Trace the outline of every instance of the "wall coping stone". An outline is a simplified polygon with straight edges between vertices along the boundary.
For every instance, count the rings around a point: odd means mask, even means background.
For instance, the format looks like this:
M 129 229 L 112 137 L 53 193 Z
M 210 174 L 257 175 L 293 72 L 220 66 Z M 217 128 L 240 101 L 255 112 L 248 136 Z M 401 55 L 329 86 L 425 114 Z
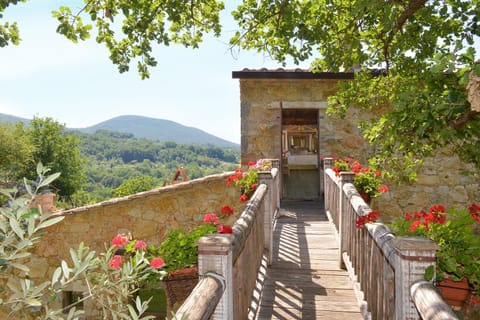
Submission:
M 150 190 L 123 197 L 106 200 L 98 203 L 66 210 L 62 210 L 55 212 L 55 215 L 69 215 L 77 213 L 89 211 L 89 210 L 118 204 L 118 203 L 130 201 L 132 200 L 145 198 L 154 195 L 164 193 L 174 192 L 179 190 L 190 189 L 195 185 L 217 180 L 224 179 L 235 173 L 233 172 L 226 172 L 219 174 L 215 174 L 187 181 Z

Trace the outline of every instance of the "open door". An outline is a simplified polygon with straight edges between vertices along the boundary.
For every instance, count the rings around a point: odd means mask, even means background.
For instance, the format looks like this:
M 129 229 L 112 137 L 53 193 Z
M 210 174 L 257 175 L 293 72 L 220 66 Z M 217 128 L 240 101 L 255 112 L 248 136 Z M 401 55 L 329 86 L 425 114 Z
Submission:
M 317 200 L 320 196 L 319 163 L 318 155 L 319 153 L 319 137 L 318 120 L 319 118 L 317 109 L 282 109 L 282 162 L 283 184 L 283 198 L 294 200 Z

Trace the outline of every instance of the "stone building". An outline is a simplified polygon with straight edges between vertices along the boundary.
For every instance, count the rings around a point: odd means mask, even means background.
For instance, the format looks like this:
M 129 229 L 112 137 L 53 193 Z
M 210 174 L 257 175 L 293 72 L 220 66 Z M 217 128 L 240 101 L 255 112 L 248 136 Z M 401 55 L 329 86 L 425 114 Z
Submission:
M 328 96 L 335 92 L 339 81 L 348 81 L 354 77 L 353 73 L 315 73 L 305 70 L 265 70 L 245 70 L 232 72 L 233 79 L 239 79 L 241 107 L 241 161 L 242 165 L 260 158 L 276 158 L 281 159 L 284 199 L 319 199 L 322 195 L 322 185 L 321 158 L 332 154 L 341 157 L 351 157 L 365 164 L 368 158 L 374 155 L 374 150 L 363 138 L 358 123 L 375 115 L 367 111 L 354 108 L 350 108 L 345 119 L 326 116 Z M 393 217 L 402 215 L 406 212 L 428 208 L 433 204 L 455 205 L 464 207 L 468 203 L 480 201 L 479 173 L 467 175 L 466 171 L 473 171 L 473 167 L 461 161 L 447 150 L 443 150 L 431 159 L 426 159 L 425 164 L 415 184 L 398 186 L 389 184 L 390 191 L 373 201 L 373 208 L 382 212 L 384 217 Z

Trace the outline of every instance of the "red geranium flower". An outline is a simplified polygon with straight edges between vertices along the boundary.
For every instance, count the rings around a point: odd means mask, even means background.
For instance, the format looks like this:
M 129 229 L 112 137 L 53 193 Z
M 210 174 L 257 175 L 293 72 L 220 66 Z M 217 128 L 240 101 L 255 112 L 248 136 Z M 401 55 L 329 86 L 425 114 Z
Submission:
M 234 214 L 234 209 L 231 207 L 227 205 L 221 207 L 220 212 L 226 215 L 226 216 L 230 216 Z
M 248 164 L 249 167 L 257 165 L 255 164 L 257 163 L 253 161 L 249 161 Z
M 128 237 L 126 236 L 120 235 L 122 234 L 118 234 L 112 239 L 111 244 L 119 248 L 123 248 L 127 243 L 128 241 Z
M 145 250 L 147 247 L 147 245 L 145 241 L 141 240 L 137 240 L 134 245 L 133 248 L 135 250 Z
M 434 213 L 445 213 L 445 207 L 442 205 L 434 205 L 430 207 L 429 212 Z
M 161 258 L 153 258 L 151 262 L 150 261 L 150 266 L 153 268 L 162 268 L 165 264 L 163 259 Z
M 223 234 L 232 234 L 233 232 L 232 227 L 222 224 L 220 224 L 217 229 L 218 233 Z
M 423 224 L 421 222 L 417 220 L 417 221 L 412 222 L 411 226 L 410 227 L 410 231 L 413 232 L 420 226 Z
M 118 270 L 120 267 L 123 261 L 123 256 L 119 255 L 114 255 L 110 261 L 109 264 L 110 267 L 116 270 Z
M 375 211 L 372 211 L 368 214 L 363 216 L 359 216 L 356 221 L 356 228 L 359 229 L 363 228 L 363 226 L 367 223 L 373 223 L 377 221 L 380 215 L 380 213 Z
M 389 189 L 388 188 L 386 185 L 382 185 L 378 187 L 378 191 L 382 193 L 384 193 L 388 192 Z
M 480 222 L 480 206 L 474 203 L 468 208 L 470 213 L 470 214 L 472 217 L 476 222 Z
M 240 197 L 240 202 L 246 202 L 248 200 L 248 196 L 246 194 L 242 194 Z
M 203 221 L 207 223 L 210 223 L 215 225 L 218 224 L 219 220 L 218 216 L 214 213 L 209 213 L 205 214 Z

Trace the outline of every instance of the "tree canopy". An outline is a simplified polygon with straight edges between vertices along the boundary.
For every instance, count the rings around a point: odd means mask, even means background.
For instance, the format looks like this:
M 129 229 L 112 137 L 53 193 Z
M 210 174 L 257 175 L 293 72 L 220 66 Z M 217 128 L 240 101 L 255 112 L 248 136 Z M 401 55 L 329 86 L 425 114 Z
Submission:
M 71 133 L 65 130 L 65 126 L 50 118 L 40 118 L 34 117 L 26 131 L 26 134 L 35 148 L 33 155 L 34 163 L 41 163 L 53 172 L 61 172 L 60 176 L 55 182 L 55 186 L 61 196 L 72 196 L 76 191 L 81 189 L 85 181 L 85 175 L 83 167 L 85 159 L 81 158 L 78 138 Z M 34 166 L 30 166 L 24 171 L 19 173 L 18 177 L 26 177 L 30 179 L 34 179 L 38 176 Z
M 292 58 L 294 62 L 313 60 L 312 71 L 356 71 L 354 81 L 342 83 L 338 92 L 329 98 L 330 112 L 342 116 L 353 105 L 375 111 L 377 117 L 361 124 L 367 139 L 380 151 L 374 156 L 378 163 L 407 176 L 412 168 L 435 150 L 445 146 L 451 147 L 465 160 L 480 166 L 480 118 L 478 106 L 473 108 L 467 97 L 467 85 L 477 81 L 480 74 L 480 64 L 474 62 L 478 57 L 474 47 L 474 39 L 480 35 L 480 0 L 404 0 L 381 1 L 377 0 L 243 0 L 232 13 L 238 25 L 238 31 L 230 40 L 230 46 L 265 53 L 282 63 Z M 83 7 L 76 11 L 64 6 L 53 13 L 59 23 L 57 31 L 73 41 L 84 40 L 96 31 L 96 41 L 104 44 L 111 51 L 110 60 L 124 73 L 135 60 L 142 79 L 148 77 L 148 69 L 158 64 L 152 51 L 155 44 L 166 45 L 176 43 L 191 47 L 197 47 L 206 33 L 221 34 L 220 13 L 224 7 L 223 2 L 214 0 L 182 1 L 178 0 L 166 1 L 85 0 Z M 15 24 L 4 23 L 0 28 L 0 46 L 18 42 L 18 31 Z M 19 0 L 0 1 L 0 16 L 4 9 Z M 373 68 L 382 72 L 371 72 Z

